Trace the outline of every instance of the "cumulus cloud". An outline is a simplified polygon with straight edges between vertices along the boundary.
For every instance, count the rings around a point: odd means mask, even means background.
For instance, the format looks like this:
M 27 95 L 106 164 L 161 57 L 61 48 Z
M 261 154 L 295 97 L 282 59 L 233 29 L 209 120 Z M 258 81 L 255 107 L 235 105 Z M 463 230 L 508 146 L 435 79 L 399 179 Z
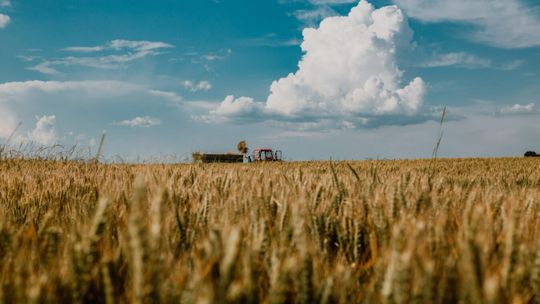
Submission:
M 212 111 L 212 114 L 219 116 L 233 117 L 237 116 L 237 117 L 256 114 L 257 113 L 263 111 L 262 103 L 255 102 L 253 98 L 247 97 L 242 97 L 235 99 L 233 95 L 228 95 L 225 99 L 216 109 Z
M 58 139 L 57 133 L 55 128 L 56 120 L 56 115 L 51 115 L 49 116 L 45 115 L 40 117 L 36 116 L 36 120 L 35 128 L 28 132 L 27 136 L 24 140 L 36 143 L 45 146 L 50 145 L 55 143 Z
M 6 139 L 10 136 L 17 126 L 17 122 L 15 117 L 7 108 L 3 107 L 0 104 L 0 138 L 2 139 Z
M 511 106 L 506 106 L 502 108 L 501 107 L 500 113 L 503 114 L 526 114 L 534 112 L 535 104 L 533 103 L 523 105 L 519 104 L 515 104 Z
M 211 90 L 212 86 L 210 82 L 205 80 L 204 81 L 194 82 L 190 80 L 185 80 L 182 84 L 183 87 L 188 90 L 192 92 L 202 91 L 206 91 Z
M 364 125 L 371 120 L 384 121 L 381 117 L 394 117 L 386 122 L 390 124 L 398 116 L 412 117 L 420 111 L 426 91 L 426 85 L 422 79 L 417 77 L 408 83 L 403 83 L 403 72 L 397 67 L 396 54 L 400 49 L 408 47 L 412 36 L 412 32 L 402 11 L 397 6 L 388 6 L 376 9 L 366 1 L 362 0 L 347 16 L 329 17 L 323 20 L 318 28 L 308 28 L 303 31 L 304 38 L 301 47 L 304 54 L 298 65 L 298 70 L 272 83 L 269 95 L 265 103 L 245 97 L 237 99 L 229 96 L 210 114 L 228 118 L 248 115 L 263 114 L 274 119 L 291 120 L 309 119 L 314 120 L 333 119 L 351 124 Z
M 55 125 L 56 125 L 56 115 L 44 115 L 42 116 L 35 116 L 36 122 L 32 129 L 20 135 L 15 135 L 13 138 L 13 142 L 18 143 L 32 143 L 44 146 L 49 146 L 55 144 L 59 140 Z M 8 112 L 4 111 L 0 108 L 0 138 L 7 138 L 13 134 L 17 126 L 14 116 Z
M 121 40 L 113 40 L 105 44 L 96 46 L 77 46 L 64 48 L 62 51 L 73 53 L 73 55 L 54 59 L 45 59 L 33 66 L 26 68 L 46 74 L 56 74 L 60 73 L 56 67 L 83 66 L 98 69 L 112 69 L 123 68 L 129 63 L 143 58 L 149 56 L 156 56 L 162 53 L 166 49 L 175 47 L 164 42 L 141 41 Z
M 540 17 L 535 9 L 521 0 L 397 0 L 393 1 L 405 10 L 409 16 L 427 22 L 455 22 L 466 23 L 476 26 L 469 34 L 469 38 L 474 41 L 502 48 L 526 48 L 540 45 Z
M 159 125 L 161 124 L 161 120 L 156 118 L 154 118 L 147 116 L 143 116 L 145 117 L 136 117 L 132 119 L 115 122 L 113 123 L 114 125 L 131 127 L 148 128 Z
M 7 27 L 8 24 L 10 23 L 11 19 L 8 15 L 2 14 L 0 12 L 0 29 Z

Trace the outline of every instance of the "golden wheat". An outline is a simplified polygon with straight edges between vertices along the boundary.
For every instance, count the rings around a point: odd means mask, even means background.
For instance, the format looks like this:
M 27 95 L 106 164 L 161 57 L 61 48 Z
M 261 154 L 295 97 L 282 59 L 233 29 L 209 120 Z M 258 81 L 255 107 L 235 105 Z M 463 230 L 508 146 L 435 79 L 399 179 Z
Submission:
M 540 162 L 536 159 L 473 159 L 392 161 L 275 163 L 248 164 L 140 165 L 101 164 L 63 161 L 5 159 L 0 161 L 0 303 L 49 303 L 68 302 L 91 303 L 375 303 L 521 303 L 540 302 Z

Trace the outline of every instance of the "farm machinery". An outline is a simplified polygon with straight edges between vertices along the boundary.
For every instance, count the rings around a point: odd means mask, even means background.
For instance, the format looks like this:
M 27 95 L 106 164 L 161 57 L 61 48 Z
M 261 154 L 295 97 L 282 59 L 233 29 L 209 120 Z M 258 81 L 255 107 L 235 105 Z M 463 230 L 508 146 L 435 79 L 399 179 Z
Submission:
M 526 157 L 540 157 L 540 154 L 538 154 L 534 151 L 528 151 L 523 155 Z
M 251 154 L 248 154 L 249 150 L 246 141 L 240 141 L 237 146 L 238 153 L 208 153 L 196 152 L 192 154 L 193 162 L 198 163 L 233 163 L 256 162 L 269 162 L 282 161 L 282 150 L 275 150 L 268 148 L 258 148 L 253 150 Z

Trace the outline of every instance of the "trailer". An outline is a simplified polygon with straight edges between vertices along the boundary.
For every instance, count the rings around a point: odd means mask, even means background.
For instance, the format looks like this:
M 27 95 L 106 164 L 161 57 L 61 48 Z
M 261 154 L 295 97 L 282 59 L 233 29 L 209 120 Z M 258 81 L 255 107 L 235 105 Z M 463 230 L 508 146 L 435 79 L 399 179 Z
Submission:
M 197 152 L 192 154 L 193 162 L 196 163 L 244 163 L 244 154 L 238 154 L 228 153 L 224 154 L 214 153 L 205 153 Z

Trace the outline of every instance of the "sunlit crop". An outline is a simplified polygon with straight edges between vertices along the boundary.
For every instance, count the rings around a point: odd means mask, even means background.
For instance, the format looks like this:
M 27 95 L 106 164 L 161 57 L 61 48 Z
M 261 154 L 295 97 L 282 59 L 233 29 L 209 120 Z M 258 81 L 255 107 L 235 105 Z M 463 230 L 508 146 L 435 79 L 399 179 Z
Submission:
M 539 300 L 540 290 L 540 164 L 538 159 L 470 159 L 466 160 L 444 160 L 286 163 L 181 165 L 124 165 L 35 160 L 1 160 L 0 166 L 0 303 L 59 303 L 74 302 L 97 303 L 291 303 L 528 303 Z

